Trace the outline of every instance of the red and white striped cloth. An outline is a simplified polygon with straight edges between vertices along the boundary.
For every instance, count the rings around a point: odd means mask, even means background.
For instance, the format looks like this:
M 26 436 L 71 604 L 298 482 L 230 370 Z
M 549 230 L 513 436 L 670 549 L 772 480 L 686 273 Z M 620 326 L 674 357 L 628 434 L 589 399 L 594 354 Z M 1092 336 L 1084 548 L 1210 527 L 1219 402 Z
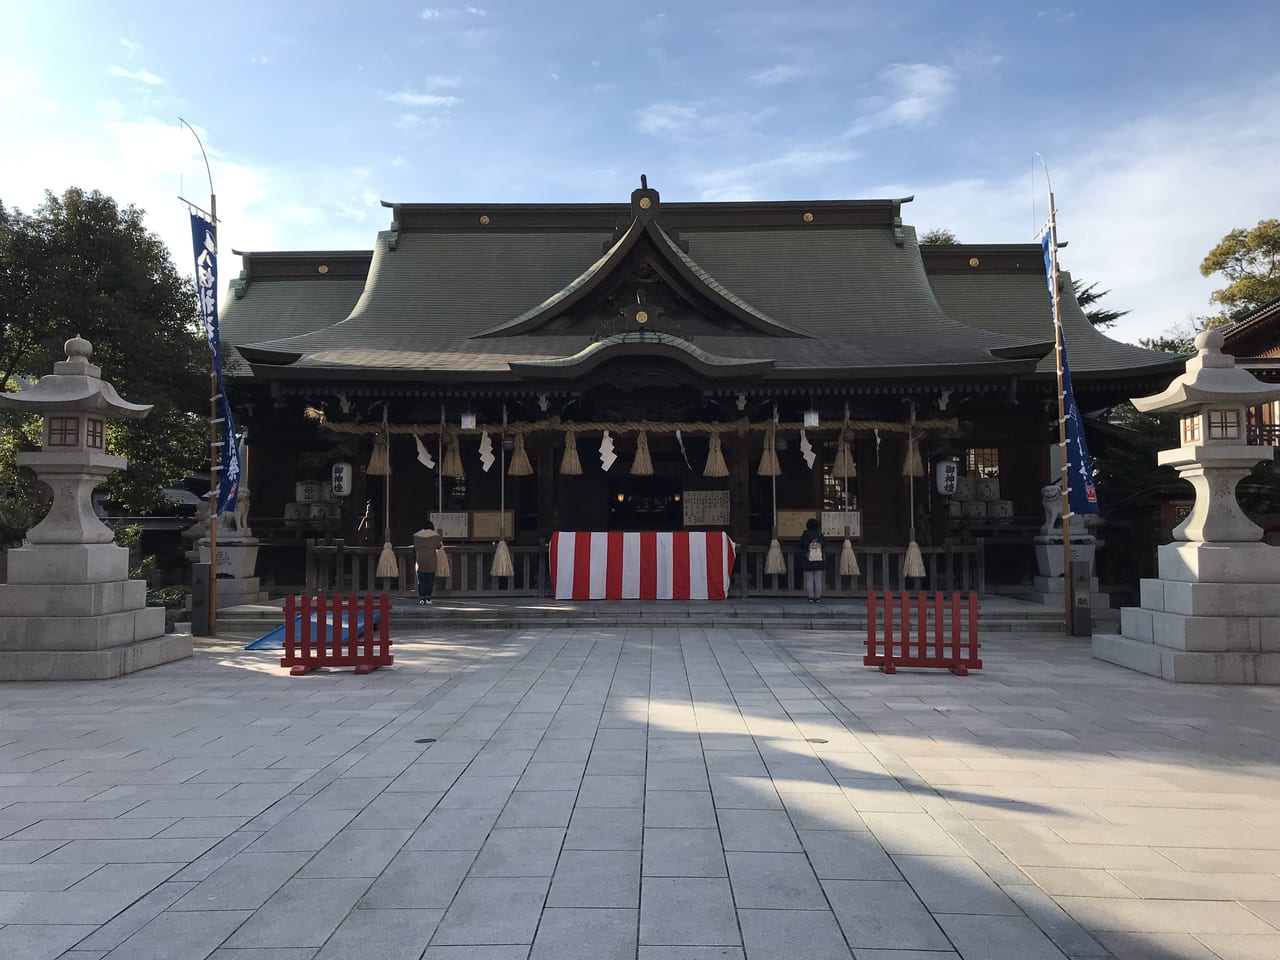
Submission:
M 724 532 L 555 532 L 550 543 L 550 565 L 554 598 L 559 599 L 725 599 L 735 556 L 735 545 Z

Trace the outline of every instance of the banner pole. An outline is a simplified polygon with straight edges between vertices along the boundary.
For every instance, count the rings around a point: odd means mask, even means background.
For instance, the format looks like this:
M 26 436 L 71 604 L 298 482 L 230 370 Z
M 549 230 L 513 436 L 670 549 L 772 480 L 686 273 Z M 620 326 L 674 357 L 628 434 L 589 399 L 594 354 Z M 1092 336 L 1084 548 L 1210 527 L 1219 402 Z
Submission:
M 1073 606 L 1071 568 L 1071 560 L 1069 476 L 1063 370 L 1064 333 L 1061 320 L 1059 275 L 1057 257 L 1056 211 L 1053 191 L 1049 190 L 1049 215 L 1050 247 L 1052 262 L 1052 286 L 1055 334 L 1055 360 L 1057 384 L 1060 467 L 1060 482 L 1062 504 L 1063 558 L 1064 631 L 1070 633 Z
M 216 366 L 216 353 L 211 352 L 210 375 L 211 396 L 210 401 L 210 443 L 211 485 L 209 495 L 209 521 L 210 553 L 208 624 L 210 637 L 217 637 L 217 509 L 220 496 L 220 472 L 221 464 L 219 456 L 219 402 L 221 395 Z M 217 247 L 217 231 L 216 196 L 212 190 L 211 175 L 210 213 L 215 251 Z

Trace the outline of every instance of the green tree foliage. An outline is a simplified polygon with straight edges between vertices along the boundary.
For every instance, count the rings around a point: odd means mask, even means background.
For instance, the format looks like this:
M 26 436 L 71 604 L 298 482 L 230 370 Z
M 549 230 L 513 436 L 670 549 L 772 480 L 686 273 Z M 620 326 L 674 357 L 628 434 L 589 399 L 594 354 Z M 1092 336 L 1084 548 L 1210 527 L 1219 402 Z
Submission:
M 959 243 L 955 234 L 949 228 L 932 228 L 924 233 L 921 237 L 919 243 L 924 244 L 947 245 L 954 245 Z
M 147 419 L 112 423 L 108 436 L 108 450 L 129 458 L 129 471 L 109 484 L 110 495 L 132 513 L 146 512 L 159 506 L 161 486 L 175 482 L 207 461 L 207 352 L 199 326 L 194 289 L 175 269 L 162 242 L 145 228 L 141 209 L 121 206 L 102 193 L 70 188 L 60 196 L 48 192 L 42 205 L 29 213 L 0 204 L 0 384 L 11 390 L 23 379 L 47 374 L 54 362 L 65 358 L 63 342 L 77 334 L 94 343 L 93 361 L 126 400 L 155 405 Z M 32 477 L 20 475 L 12 461 L 18 451 L 38 446 L 38 430 L 8 414 L 0 432 L 0 537 L 29 522 L 29 514 L 39 499 Z
M 1127 310 L 1114 310 L 1109 308 L 1094 306 L 1102 298 L 1109 294 L 1110 290 L 1096 291 L 1097 282 L 1085 286 L 1082 280 L 1072 279 L 1072 291 L 1079 305 L 1092 325 L 1099 328 L 1104 329 L 1113 325 L 1116 321 L 1131 312 Z
M 1227 282 L 1227 286 L 1214 292 L 1210 299 L 1232 312 L 1251 309 L 1280 296 L 1280 219 L 1261 220 L 1253 229 L 1237 228 L 1228 233 L 1208 254 L 1200 266 L 1200 273 L 1206 277 L 1220 273 Z

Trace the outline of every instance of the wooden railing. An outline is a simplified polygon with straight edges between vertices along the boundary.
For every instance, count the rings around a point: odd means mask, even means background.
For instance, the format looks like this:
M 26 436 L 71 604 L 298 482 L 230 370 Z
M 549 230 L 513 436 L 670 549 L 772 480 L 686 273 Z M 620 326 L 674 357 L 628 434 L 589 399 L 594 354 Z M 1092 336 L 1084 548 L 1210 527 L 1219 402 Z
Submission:
M 828 544 L 824 594 L 835 597 L 863 595 L 870 590 L 920 589 L 985 593 L 984 543 L 981 539 L 973 543 L 921 548 L 926 574 L 924 581 L 907 583 L 902 575 L 906 547 L 854 546 L 861 574 L 854 578 L 837 576 L 841 544 Z M 452 576 L 436 580 L 436 594 L 451 596 L 549 596 L 548 550 L 540 546 L 510 546 L 515 576 L 501 579 L 488 575 L 494 553 L 493 544 L 451 544 L 447 547 Z M 414 555 L 410 546 L 395 547 L 400 574 L 392 583 L 375 576 L 381 547 L 346 545 L 342 540 L 308 541 L 306 560 L 306 591 L 356 593 L 385 590 L 392 593 L 411 594 L 416 591 Z M 804 594 L 802 573 L 793 544 L 783 548 L 787 572 L 776 576 L 764 574 L 767 547 L 752 545 L 739 552 L 731 594 L 743 597 L 800 596 Z
M 356 593 L 385 590 L 391 593 L 416 593 L 415 553 L 411 546 L 394 547 L 400 575 L 392 581 L 375 577 L 381 546 L 348 546 L 342 540 L 320 541 L 308 540 L 307 545 L 306 570 L 306 588 L 307 592 L 326 591 Z M 510 546 L 514 577 L 496 578 L 489 575 L 495 548 L 493 544 L 449 544 L 447 548 L 451 569 L 450 578 L 437 578 L 435 589 L 437 595 L 462 596 L 534 596 L 543 594 L 546 575 L 546 549 L 535 546 Z
M 950 544 L 938 547 L 921 547 L 926 574 L 922 582 L 907 583 L 903 575 L 906 547 L 891 546 L 853 547 L 861 573 L 856 577 L 840 577 L 837 573 L 842 544 L 829 542 L 826 549 L 827 561 L 824 572 L 824 596 L 852 596 L 864 594 L 871 590 L 900 591 L 909 588 L 948 591 L 977 592 L 980 597 L 985 595 L 984 542 L 980 539 L 971 544 Z M 802 571 L 795 545 L 784 545 L 785 574 L 769 575 L 764 574 L 767 546 L 748 546 L 744 555 L 739 557 L 736 590 L 739 596 L 800 596 L 804 594 Z

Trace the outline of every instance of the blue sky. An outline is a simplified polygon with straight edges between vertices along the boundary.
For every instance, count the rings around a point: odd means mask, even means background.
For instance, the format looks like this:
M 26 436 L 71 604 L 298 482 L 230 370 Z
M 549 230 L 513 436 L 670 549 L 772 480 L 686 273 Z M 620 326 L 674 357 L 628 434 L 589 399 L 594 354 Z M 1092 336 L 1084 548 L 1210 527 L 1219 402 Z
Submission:
M 1042 179 L 1031 185 L 1032 152 L 1047 157 L 1059 204 L 1064 268 L 1112 290 L 1108 305 L 1133 311 L 1113 332 L 1123 340 L 1152 335 L 1211 310 L 1207 294 L 1221 283 L 1199 277 L 1200 259 L 1228 230 L 1280 215 L 1280 68 L 1272 52 L 1280 18 L 1275 2 L 972 3 L 689 2 L 676 6 L 614 2 L 346 3 L 41 2 L 4 4 L 7 41 L 0 50 L 1 202 L 29 210 L 46 189 L 97 188 L 143 208 L 185 272 L 190 257 L 179 190 L 196 200 L 208 195 L 203 166 L 179 115 L 200 129 L 212 161 L 225 249 L 367 248 L 390 218 L 378 201 L 509 202 L 623 201 L 644 172 L 667 200 L 865 198 L 916 195 L 903 217 L 922 229 L 945 225 L 970 242 L 1028 242 L 1046 213 Z M 223 265 L 224 281 L 239 268 L 230 258 Z

